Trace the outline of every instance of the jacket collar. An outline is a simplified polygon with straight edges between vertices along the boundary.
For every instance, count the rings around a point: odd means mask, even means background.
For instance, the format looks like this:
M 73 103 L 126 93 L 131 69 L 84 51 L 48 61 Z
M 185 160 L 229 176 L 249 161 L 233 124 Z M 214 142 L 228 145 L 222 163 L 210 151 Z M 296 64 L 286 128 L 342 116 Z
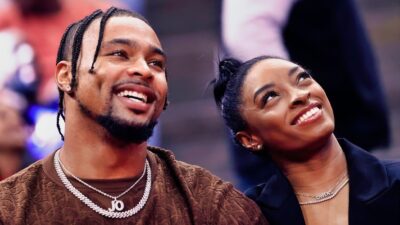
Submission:
M 385 168 L 379 160 L 364 150 L 344 139 L 338 139 L 339 142 L 345 154 L 349 173 L 350 196 L 352 196 L 361 201 L 368 201 L 372 199 L 387 188 L 389 187 L 389 180 Z M 295 200 L 293 203 L 298 205 L 294 192 L 288 180 L 278 168 L 271 161 L 269 168 L 274 171 L 273 175 L 264 183 L 248 190 L 246 194 L 260 204 L 271 209 L 276 209 L 280 208 L 285 204 L 287 204 L 287 200 Z

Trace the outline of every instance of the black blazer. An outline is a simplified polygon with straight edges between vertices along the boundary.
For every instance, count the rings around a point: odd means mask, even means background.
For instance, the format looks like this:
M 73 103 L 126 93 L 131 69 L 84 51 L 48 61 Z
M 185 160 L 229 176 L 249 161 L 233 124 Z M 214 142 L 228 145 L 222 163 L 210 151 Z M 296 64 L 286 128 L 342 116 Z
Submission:
M 339 142 L 345 154 L 348 168 L 349 178 L 349 225 L 400 225 L 400 162 L 381 161 L 362 149 L 346 140 L 342 138 Z M 275 172 L 266 182 L 250 189 L 246 191 L 246 195 L 254 200 L 259 206 L 272 225 L 303 225 L 305 224 L 299 203 L 289 182 L 280 170 L 271 162 L 268 168 Z

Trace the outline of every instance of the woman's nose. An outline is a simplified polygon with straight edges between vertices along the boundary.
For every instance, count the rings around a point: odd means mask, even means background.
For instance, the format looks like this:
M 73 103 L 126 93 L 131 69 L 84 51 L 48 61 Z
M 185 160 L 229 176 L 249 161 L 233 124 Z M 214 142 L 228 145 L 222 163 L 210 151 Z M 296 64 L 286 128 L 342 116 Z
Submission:
M 310 92 L 307 90 L 302 89 L 298 89 L 296 90 L 295 90 L 292 96 L 291 103 L 289 104 L 293 107 L 297 107 L 296 106 L 308 104 L 310 97 Z

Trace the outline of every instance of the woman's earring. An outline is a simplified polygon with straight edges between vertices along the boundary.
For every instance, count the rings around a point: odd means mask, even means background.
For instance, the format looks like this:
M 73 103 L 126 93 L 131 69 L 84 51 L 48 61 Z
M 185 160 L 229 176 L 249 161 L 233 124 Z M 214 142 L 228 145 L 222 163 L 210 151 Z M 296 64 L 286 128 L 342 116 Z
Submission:
M 68 84 L 65 88 L 66 93 L 67 92 L 70 92 L 71 90 L 71 86 L 69 85 Z
M 261 150 L 263 146 L 261 145 L 263 144 L 259 144 L 256 146 L 255 147 L 256 150 Z

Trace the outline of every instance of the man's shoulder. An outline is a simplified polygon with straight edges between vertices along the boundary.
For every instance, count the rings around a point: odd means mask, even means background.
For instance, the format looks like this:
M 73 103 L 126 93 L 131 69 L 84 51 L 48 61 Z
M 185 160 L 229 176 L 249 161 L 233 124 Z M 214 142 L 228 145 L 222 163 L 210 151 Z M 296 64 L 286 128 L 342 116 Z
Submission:
M 27 192 L 29 188 L 28 188 L 32 183 L 32 181 L 36 180 L 39 175 L 42 168 L 42 161 L 40 160 L 31 165 L 8 178 L 0 182 L 0 199 L 13 198 L 16 196 L 14 195 L 21 194 Z
M 4 221 L 8 221 L 7 223 L 13 224 L 15 221 L 15 215 L 20 215 L 26 209 L 27 204 L 29 206 L 30 198 L 36 194 L 32 192 L 38 187 L 38 180 L 42 173 L 42 162 L 38 160 L 37 162 L 24 169 L 10 177 L 0 182 L 0 220 Z
M 205 199 L 218 199 L 226 201 L 234 200 L 236 201 L 240 200 L 244 204 L 250 200 L 242 193 L 235 189 L 233 185 L 229 182 L 224 181 L 220 178 L 212 173 L 208 170 L 202 167 L 177 160 L 171 151 L 165 149 L 152 147 L 149 150 L 156 155 L 157 158 L 162 161 L 160 164 L 164 164 L 162 169 L 170 174 L 173 174 L 178 181 L 189 189 L 191 194 L 196 198 L 201 197 L 201 199 L 204 199 L 204 196 L 208 196 Z M 231 196 L 227 198 L 227 196 Z
M 237 190 L 230 182 L 226 182 L 206 169 L 199 166 L 176 160 L 172 152 L 168 150 L 160 148 L 150 148 L 149 150 L 154 154 L 156 158 L 162 166 L 162 173 L 169 174 L 173 174 L 175 183 L 179 181 L 183 195 L 186 195 L 195 208 L 201 211 L 205 219 L 213 224 L 266 224 L 265 220 L 256 204 L 242 193 Z
M 200 184 L 205 183 L 211 187 L 218 184 L 232 186 L 229 182 L 224 182 L 218 177 L 213 174 L 208 170 L 200 166 L 187 163 L 176 159 L 172 151 L 158 147 L 150 147 L 149 149 L 155 156 L 160 162 L 167 170 L 171 170 L 182 179 L 190 185 L 196 185 Z

